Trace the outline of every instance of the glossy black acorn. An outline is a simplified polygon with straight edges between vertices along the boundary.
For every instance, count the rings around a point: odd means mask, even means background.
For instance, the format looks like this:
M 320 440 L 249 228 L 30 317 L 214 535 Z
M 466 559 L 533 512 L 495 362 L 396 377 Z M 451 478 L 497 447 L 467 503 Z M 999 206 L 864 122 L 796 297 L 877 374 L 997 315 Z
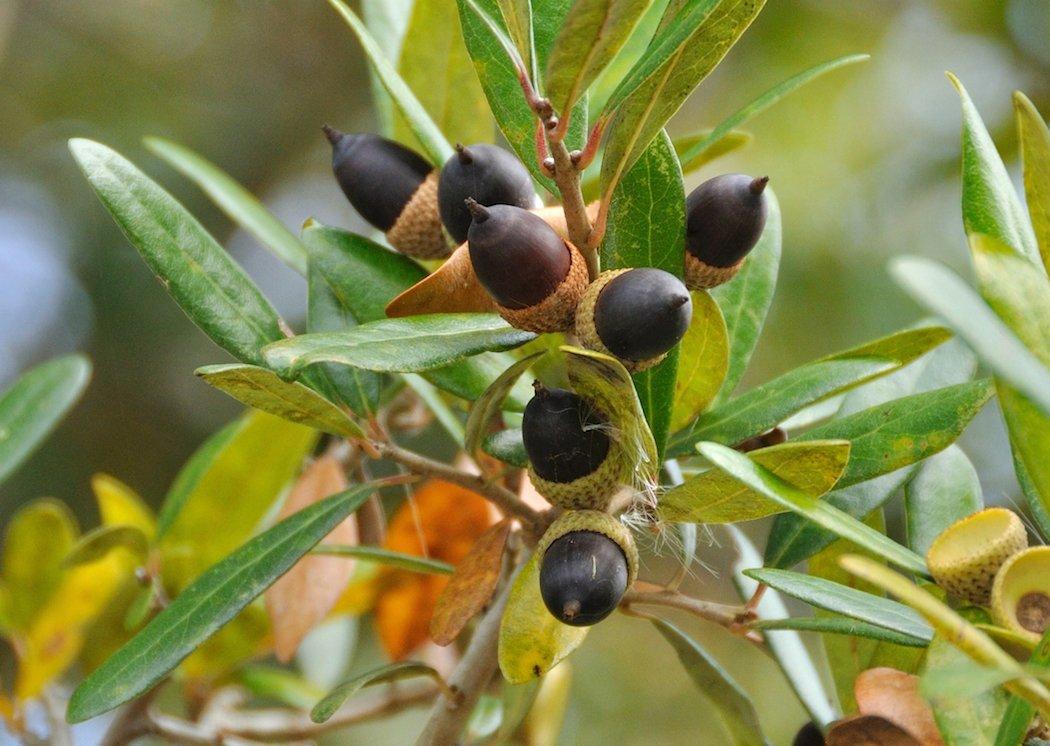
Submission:
M 816 724 L 809 722 L 804 725 L 798 732 L 793 741 L 793 746 L 824 746 L 825 739 L 821 730 Z
M 543 219 L 523 208 L 507 205 L 484 206 L 469 198 L 465 203 L 472 220 L 467 239 L 471 264 L 478 280 L 495 301 L 502 316 L 517 328 L 538 332 L 564 331 L 572 325 L 573 313 L 587 283 L 586 263 L 573 246 L 558 235 Z
M 632 373 L 646 369 L 660 362 L 666 354 L 685 334 L 691 321 L 692 307 L 689 291 L 679 279 L 667 272 L 653 268 L 635 268 L 602 273 L 588 288 L 577 310 L 576 330 L 584 346 L 617 356 Z
M 326 125 L 322 128 L 332 145 L 332 166 L 337 182 L 355 210 L 368 222 L 385 233 L 393 246 L 404 253 L 423 258 L 433 258 L 449 255 L 451 248 L 442 233 L 436 202 L 436 175 L 429 163 L 416 153 L 397 143 L 372 134 L 344 134 Z
M 457 144 L 455 153 L 441 169 L 438 186 L 438 206 L 442 222 L 449 234 L 458 245 L 467 239 L 472 217 L 464 202 L 469 198 L 485 206 L 506 205 L 528 208 L 533 206 L 535 194 L 530 174 L 517 158 L 505 149 L 490 144 L 478 144 L 467 147 Z
M 564 624 L 575 626 L 589 626 L 601 621 L 617 607 L 627 588 L 628 566 L 626 557 L 619 545 L 603 534 L 591 531 L 576 531 L 566 534 L 552 542 L 544 554 L 540 575 L 540 589 L 545 604 L 552 615 Z
M 765 225 L 768 210 L 767 199 L 764 193 L 769 177 L 754 178 L 743 174 L 724 174 L 706 181 L 691 192 L 686 201 L 687 228 L 686 237 L 686 281 L 691 289 L 705 289 L 724 283 L 735 275 L 742 261 L 759 240 Z

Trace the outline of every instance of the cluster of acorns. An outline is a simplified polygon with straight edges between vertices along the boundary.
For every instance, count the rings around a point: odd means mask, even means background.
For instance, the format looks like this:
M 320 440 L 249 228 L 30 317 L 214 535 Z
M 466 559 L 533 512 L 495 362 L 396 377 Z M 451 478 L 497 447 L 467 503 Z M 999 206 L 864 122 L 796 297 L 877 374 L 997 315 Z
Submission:
M 689 291 L 714 287 L 732 279 L 763 231 L 767 209 L 764 194 L 767 179 L 734 174 L 721 175 L 700 185 L 688 197 L 684 283 L 663 269 L 639 268 L 606 271 L 592 280 L 581 252 L 531 209 L 537 200 L 529 173 L 509 151 L 487 144 L 460 146 L 438 173 L 412 150 L 373 134 L 348 135 L 324 128 L 333 148 L 333 168 L 340 186 L 359 214 L 384 233 L 392 246 L 407 255 L 428 259 L 447 257 L 456 245 L 466 242 L 473 273 L 502 315 L 514 327 L 535 332 L 574 332 L 582 346 L 617 357 L 631 373 L 658 365 L 689 329 L 692 309 Z M 613 611 L 637 576 L 638 554 L 630 531 L 608 511 L 613 495 L 631 474 L 607 417 L 591 401 L 570 390 L 549 389 L 536 382 L 534 396 L 524 411 L 522 430 L 532 483 L 543 496 L 565 511 L 545 532 L 536 550 L 541 559 L 540 590 L 548 610 L 563 623 L 578 626 L 595 624 Z

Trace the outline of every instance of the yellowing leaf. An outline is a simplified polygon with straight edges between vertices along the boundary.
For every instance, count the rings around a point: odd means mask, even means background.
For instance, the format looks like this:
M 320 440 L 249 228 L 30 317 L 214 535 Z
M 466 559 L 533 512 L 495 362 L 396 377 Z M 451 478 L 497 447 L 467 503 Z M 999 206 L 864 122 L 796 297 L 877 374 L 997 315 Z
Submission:
M 710 404 L 718 393 L 726 376 L 729 360 L 729 340 L 725 321 L 719 307 L 710 294 L 702 291 L 692 293 L 692 304 L 693 312 L 690 326 L 680 344 L 671 429 L 674 433 L 686 426 Z
M 119 480 L 109 475 L 100 473 L 92 477 L 91 484 L 97 501 L 103 526 L 116 526 L 125 525 L 137 528 L 150 540 L 154 537 L 156 530 L 156 520 L 151 510 L 137 492 Z

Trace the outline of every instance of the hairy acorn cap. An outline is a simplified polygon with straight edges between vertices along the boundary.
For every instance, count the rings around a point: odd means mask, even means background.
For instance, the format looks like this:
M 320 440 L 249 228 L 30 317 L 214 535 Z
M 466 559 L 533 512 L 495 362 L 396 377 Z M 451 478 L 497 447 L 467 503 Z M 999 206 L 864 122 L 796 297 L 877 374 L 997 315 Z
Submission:
M 604 511 L 588 510 L 567 510 L 550 525 L 538 543 L 536 553 L 542 558 L 550 544 L 565 534 L 575 531 L 593 531 L 607 536 L 619 546 L 627 559 L 628 577 L 627 587 L 631 588 L 637 576 L 638 564 L 638 551 L 630 531 L 619 519 Z
M 590 284 L 577 308 L 575 323 L 576 333 L 585 347 L 614 356 L 632 373 L 642 371 L 659 363 L 687 331 L 691 320 L 692 306 L 689 292 L 679 279 L 669 273 L 655 268 L 630 268 L 604 272 Z
M 1004 508 L 989 508 L 961 519 L 944 530 L 931 544 L 926 557 L 928 567 L 937 584 L 954 596 L 974 604 L 984 606 L 988 604 L 995 576 L 1004 562 L 1027 546 L 1027 535 L 1021 520 L 1014 512 Z
M 447 256 L 452 248 L 444 236 L 437 207 L 437 174 L 421 156 L 399 144 L 373 134 L 344 134 L 326 125 L 322 128 L 332 145 L 332 165 L 337 182 L 355 210 L 369 223 L 385 232 L 392 246 L 408 255 L 421 258 L 437 258 Z
M 753 178 L 743 174 L 725 174 L 713 178 L 703 183 L 691 192 L 686 199 L 686 242 L 685 273 L 687 286 L 695 290 L 711 288 L 728 281 L 737 273 L 746 255 L 754 248 L 764 229 L 768 210 L 764 192 L 769 177 Z
M 469 198 L 466 205 L 474 218 L 468 233 L 468 247 L 472 267 L 480 283 L 495 300 L 499 314 L 516 328 L 539 333 L 565 331 L 571 327 L 574 313 L 587 283 L 586 263 L 574 246 L 560 237 L 543 219 L 523 208 L 507 205 L 484 206 Z
M 996 575 L 991 594 L 991 613 L 996 623 L 1021 635 L 1033 642 L 1038 642 L 1050 625 L 1050 546 L 1037 546 L 1016 553 L 1003 563 Z
M 535 394 L 525 409 L 522 422 L 522 433 L 526 452 L 529 457 L 529 478 L 536 490 L 553 504 L 566 509 L 605 509 L 625 474 L 625 466 L 618 445 L 610 436 L 607 418 L 587 400 L 571 391 L 555 388 L 548 389 L 537 381 L 534 385 Z
M 467 239 L 472 217 L 464 201 L 469 198 L 485 206 L 506 205 L 528 208 L 533 206 L 535 194 L 531 177 L 524 165 L 510 152 L 498 146 L 487 144 L 464 146 L 457 144 L 455 154 L 451 156 L 441 169 L 438 186 L 438 205 L 441 219 L 446 229 L 457 245 Z

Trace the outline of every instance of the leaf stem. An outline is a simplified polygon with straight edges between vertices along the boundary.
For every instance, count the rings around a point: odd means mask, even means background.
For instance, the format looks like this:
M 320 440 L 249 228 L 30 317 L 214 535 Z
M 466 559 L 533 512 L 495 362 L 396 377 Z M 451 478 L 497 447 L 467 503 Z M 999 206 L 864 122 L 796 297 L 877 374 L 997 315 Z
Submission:
M 563 141 L 554 139 L 548 131 L 547 141 L 554 164 L 554 179 L 562 198 L 562 205 L 566 220 L 566 224 L 570 240 L 586 259 L 589 277 L 592 281 L 598 276 L 600 269 L 597 246 L 592 244 L 592 230 L 582 191 L 580 173 Z
M 629 613 L 634 605 L 653 605 L 674 608 L 719 625 L 759 646 L 764 644 L 760 635 L 743 627 L 742 621 L 748 613 L 746 607 L 727 605 L 695 598 L 674 590 L 662 588 L 639 582 L 624 595 L 621 604 Z

